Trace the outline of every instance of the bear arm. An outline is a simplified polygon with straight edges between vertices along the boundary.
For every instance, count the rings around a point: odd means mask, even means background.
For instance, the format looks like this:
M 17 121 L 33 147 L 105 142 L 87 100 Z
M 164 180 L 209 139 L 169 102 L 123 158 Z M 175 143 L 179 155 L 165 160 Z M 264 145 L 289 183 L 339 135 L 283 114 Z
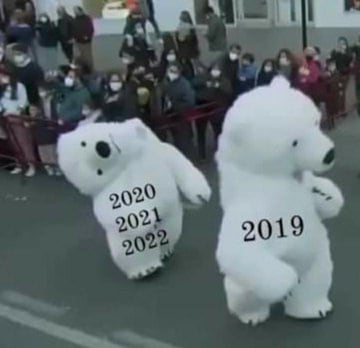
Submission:
M 162 142 L 162 147 L 166 163 L 174 178 L 177 186 L 181 193 L 192 203 L 196 205 L 201 205 L 204 203 L 209 201 L 211 196 L 211 189 L 205 177 L 187 158 L 171 145 Z
M 326 178 L 317 177 L 311 173 L 305 173 L 304 176 L 303 181 L 307 189 L 311 192 L 316 209 L 319 215 L 322 220 L 333 218 L 338 216 L 344 204 L 344 198 L 339 188 L 330 180 Z

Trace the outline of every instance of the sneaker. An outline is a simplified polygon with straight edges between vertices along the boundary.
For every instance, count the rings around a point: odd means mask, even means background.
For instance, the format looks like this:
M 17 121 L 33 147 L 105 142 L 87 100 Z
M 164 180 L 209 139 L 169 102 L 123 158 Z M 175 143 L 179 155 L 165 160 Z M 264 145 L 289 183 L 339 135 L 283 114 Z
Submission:
M 55 171 L 54 168 L 50 167 L 52 166 L 46 165 L 44 168 L 48 176 L 52 176 L 55 175 Z
M 33 165 L 29 165 L 29 167 L 25 174 L 26 177 L 32 177 L 36 174 L 35 167 Z
M 22 173 L 22 169 L 20 167 L 16 167 L 9 173 L 13 175 L 17 175 L 21 173 Z

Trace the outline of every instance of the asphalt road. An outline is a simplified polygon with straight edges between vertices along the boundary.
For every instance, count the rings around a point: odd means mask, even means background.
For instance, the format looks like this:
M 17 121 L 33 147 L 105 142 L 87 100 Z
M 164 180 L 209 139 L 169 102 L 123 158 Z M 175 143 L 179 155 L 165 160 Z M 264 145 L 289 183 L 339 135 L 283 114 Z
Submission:
M 216 171 L 213 163 L 202 167 L 215 191 L 211 203 L 199 211 L 186 213 L 183 236 L 174 256 L 159 275 L 146 281 L 129 282 L 111 262 L 103 233 L 93 218 L 90 201 L 80 195 L 62 179 L 48 178 L 40 174 L 22 185 L 19 179 L 4 172 L 0 173 L 0 348 L 71 348 L 81 346 L 73 344 L 66 330 L 73 329 L 76 335 L 84 333 L 100 339 L 105 338 L 122 347 L 168 348 L 172 347 L 189 348 L 249 347 L 253 348 L 358 347 L 360 339 L 359 323 L 360 319 L 360 273 L 357 268 L 359 264 L 360 230 L 360 181 L 357 176 L 360 165 L 360 121 L 354 116 L 331 134 L 337 145 L 338 163 L 330 175 L 341 187 L 346 197 L 346 206 L 341 216 L 329 223 L 335 269 L 332 297 L 335 308 L 334 313 L 324 321 L 306 322 L 292 320 L 282 316 L 282 308 L 275 308 L 273 316 L 267 323 L 255 328 L 246 327 L 227 313 L 221 278 L 215 262 L 214 253 L 221 216 L 218 200 Z M 54 332 L 44 326 L 40 329 L 28 326 L 28 318 L 44 320 L 54 326 Z M 1 311 L 1 305 L 9 306 L 11 312 Z M 27 197 L 25 201 L 15 201 L 16 196 Z M 27 314 L 21 320 L 23 311 Z

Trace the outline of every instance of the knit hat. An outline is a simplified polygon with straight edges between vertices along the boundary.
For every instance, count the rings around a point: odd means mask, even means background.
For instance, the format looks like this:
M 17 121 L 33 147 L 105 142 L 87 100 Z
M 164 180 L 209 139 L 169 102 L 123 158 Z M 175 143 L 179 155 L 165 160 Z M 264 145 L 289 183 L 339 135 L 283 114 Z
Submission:
M 26 45 L 19 43 L 13 45 L 12 50 L 15 52 L 24 53 L 24 54 L 28 53 L 28 47 Z

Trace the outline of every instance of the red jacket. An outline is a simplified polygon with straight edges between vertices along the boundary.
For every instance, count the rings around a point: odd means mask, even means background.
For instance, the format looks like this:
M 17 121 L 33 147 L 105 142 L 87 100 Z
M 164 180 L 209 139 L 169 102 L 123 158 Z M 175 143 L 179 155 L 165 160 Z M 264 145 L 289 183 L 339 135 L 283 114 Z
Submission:
M 94 34 L 94 27 L 93 22 L 90 16 L 86 15 L 82 15 L 80 16 L 76 16 L 73 21 L 73 35 L 76 42 L 81 43 L 89 43 L 92 41 Z

